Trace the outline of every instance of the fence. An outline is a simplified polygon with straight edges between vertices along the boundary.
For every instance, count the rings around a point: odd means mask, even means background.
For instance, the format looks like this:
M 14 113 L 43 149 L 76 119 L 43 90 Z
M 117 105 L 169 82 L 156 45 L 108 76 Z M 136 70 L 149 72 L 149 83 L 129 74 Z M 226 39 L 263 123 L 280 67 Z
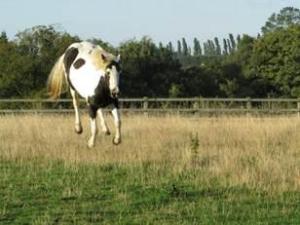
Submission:
M 298 114 L 300 117 L 300 99 L 276 99 L 266 98 L 268 99 L 250 98 L 148 98 L 128 98 L 120 99 L 120 108 L 123 113 L 182 113 L 205 114 L 286 114 Z M 72 102 L 71 99 L 49 100 L 51 99 L 0 99 L 0 114 L 21 113 L 68 113 L 73 112 Z M 82 110 L 86 108 L 84 101 L 81 101 L 80 106 Z

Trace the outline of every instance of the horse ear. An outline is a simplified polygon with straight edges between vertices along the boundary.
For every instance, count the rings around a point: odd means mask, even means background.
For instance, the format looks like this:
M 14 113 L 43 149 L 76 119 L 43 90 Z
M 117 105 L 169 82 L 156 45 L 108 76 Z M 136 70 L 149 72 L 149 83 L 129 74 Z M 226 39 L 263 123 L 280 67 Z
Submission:
M 102 53 L 101 52 L 101 57 L 104 62 L 107 61 L 107 57 Z
M 121 55 L 119 53 L 116 59 L 116 63 L 117 61 L 119 63 L 121 60 Z

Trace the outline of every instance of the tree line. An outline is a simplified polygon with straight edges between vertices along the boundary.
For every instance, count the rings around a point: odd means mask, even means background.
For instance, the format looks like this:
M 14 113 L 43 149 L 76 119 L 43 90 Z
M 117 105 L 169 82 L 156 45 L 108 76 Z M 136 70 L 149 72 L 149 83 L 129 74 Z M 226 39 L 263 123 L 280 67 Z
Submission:
M 160 43 L 156 44 L 150 37 L 144 37 L 139 40 L 133 39 L 122 43 L 116 47 L 98 38 L 88 40 L 116 54 L 120 52 L 122 59 L 122 71 L 120 82 L 122 97 L 220 97 L 300 97 L 300 10 L 292 7 L 286 7 L 277 13 L 273 13 L 268 19 L 258 35 L 254 37 L 246 34 L 238 35 L 229 34 L 226 38 L 220 39 L 216 37 L 201 43 L 199 39 L 194 38 L 190 46 L 184 37 L 174 45 L 171 41 L 166 44 Z M 51 68 L 57 59 L 71 43 L 80 41 L 79 36 L 73 36 L 64 31 L 60 31 L 57 27 L 51 25 L 47 26 L 36 26 L 17 33 L 15 40 L 9 40 L 4 30 L 0 36 L 0 98 L 19 98 L 34 97 L 47 98 L 46 82 Z

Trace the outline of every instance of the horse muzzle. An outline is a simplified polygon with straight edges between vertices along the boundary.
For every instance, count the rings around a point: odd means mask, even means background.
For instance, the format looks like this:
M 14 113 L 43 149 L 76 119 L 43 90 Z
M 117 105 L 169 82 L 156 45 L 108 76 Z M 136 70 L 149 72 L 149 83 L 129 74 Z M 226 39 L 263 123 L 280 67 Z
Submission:
M 115 88 L 111 90 L 111 94 L 112 98 L 117 98 L 119 94 L 119 89 L 117 88 Z

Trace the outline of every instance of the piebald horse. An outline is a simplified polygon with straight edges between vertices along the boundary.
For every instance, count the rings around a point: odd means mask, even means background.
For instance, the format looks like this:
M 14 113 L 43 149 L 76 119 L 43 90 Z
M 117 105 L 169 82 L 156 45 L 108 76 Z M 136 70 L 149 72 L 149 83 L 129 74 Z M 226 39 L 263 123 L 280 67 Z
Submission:
M 79 111 L 79 96 L 85 99 L 88 106 L 91 129 L 91 136 L 88 141 L 88 147 L 94 147 L 96 135 L 98 133 L 96 118 L 98 114 L 102 128 L 102 131 L 107 135 L 111 134 L 104 120 L 102 109 L 103 108 L 109 105 L 113 105 L 112 114 L 114 119 L 114 123 L 116 131 L 113 140 L 113 144 L 119 144 L 121 141 L 121 125 L 120 114 L 118 108 L 119 78 L 120 70 L 119 61 L 120 63 L 120 56 L 115 56 L 107 52 L 99 46 L 88 42 L 72 43 L 57 61 L 51 71 L 48 80 L 48 88 L 50 96 L 55 99 L 59 97 L 62 91 L 63 86 L 65 83 L 69 87 L 73 102 L 75 113 L 75 131 L 79 134 L 83 133 Z

